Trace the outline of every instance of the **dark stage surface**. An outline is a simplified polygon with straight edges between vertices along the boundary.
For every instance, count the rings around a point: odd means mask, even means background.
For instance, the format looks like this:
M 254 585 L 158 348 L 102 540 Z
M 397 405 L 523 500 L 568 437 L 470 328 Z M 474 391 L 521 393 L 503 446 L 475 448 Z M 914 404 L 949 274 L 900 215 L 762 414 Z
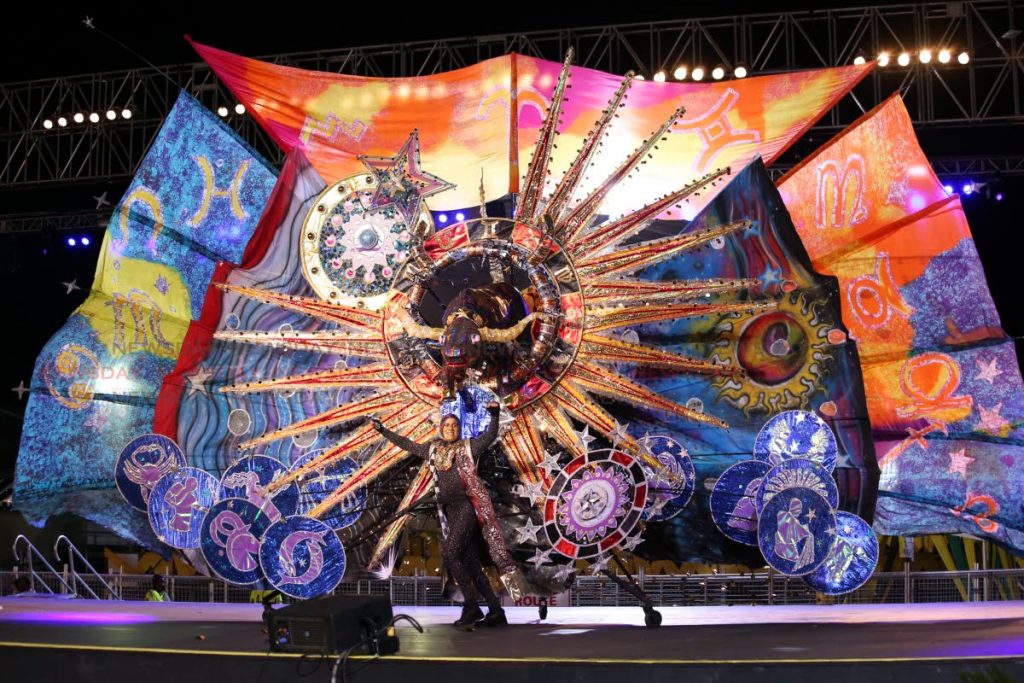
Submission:
M 546 622 L 537 623 L 534 609 L 510 609 L 511 627 L 463 634 L 446 625 L 458 610 L 438 608 L 395 608 L 419 618 L 427 630 L 422 634 L 400 626 L 401 653 L 377 660 L 356 656 L 347 665 L 347 679 L 409 682 L 443 674 L 446 683 L 465 680 L 611 681 L 630 680 L 704 680 L 727 681 L 784 680 L 872 681 L 959 680 L 963 672 L 997 667 L 1012 680 L 1024 680 L 1024 603 L 976 604 L 963 605 L 664 608 L 666 626 L 651 631 L 643 627 L 640 608 L 553 608 Z M 258 605 L 106 603 L 52 600 L 0 600 L 0 662 L 14 677 L 3 680 L 64 681 L 94 678 L 155 681 L 208 680 L 299 680 L 329 680 L 333 660 L 318 663 L 318 657 L 267 654 Z

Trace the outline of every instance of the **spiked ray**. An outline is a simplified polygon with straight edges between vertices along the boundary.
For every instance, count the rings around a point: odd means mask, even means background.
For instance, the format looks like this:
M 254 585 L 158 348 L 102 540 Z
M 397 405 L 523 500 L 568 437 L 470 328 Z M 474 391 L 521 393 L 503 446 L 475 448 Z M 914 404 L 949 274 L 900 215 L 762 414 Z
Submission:
M 509 462 L 516 471 L 521 481 L 528 484 L 540 480 L 544 481 L 545 486 L 549 486 L 550 482 L 542 471 L 535 466 L 544 458 L 545 450 L 541 436 L 530 416 L 526 414 L 521 414 L 516 417 L 511 426 L 501 439 L 501 443 L 508 456 Z
M 680 318 L 737 313 L 753 313 L 777 308 L 778 303 L 773 300 L 756 302 L 687 303 L 660 305 L 588 309 L 585 331 L 592 334 L 617 328 Z
M 413 505 L 428 492 L 432 483 L 432 479 L 429 464 L 423 463 L 398 506 L 398 510 L 409 508 Z M 404 528 L 408 518 L 408 513 L 392 521 L 378 541 L 370 559 L 366 566 L 371 567 L 379 563 L 383 556 L 394 543 Z
M 412 395 L 403 387 L 375 393 L 366 397 L 329 410 L 292 424 L 287 427 L 269 432 L 239 445 L 239 450 L 248 450 L 275 441 L 291 437 L 306 432 L 344 423 L 360 417 L 371 415 L 394 408 L 399 405 L 408 403 Z
M 396 465 L 403 461 L 409 454 L 396 446 L 389 445 L 371 458 L 348 479 L 309 513 L 312 517 L 318 517 L 349 495 L 356 489 L 368 485 Z M 434 427 L 428 422 L 426 417 L 421 417 L 418 426 L 412 429 L 407 436 L 414 440 L 421 440 L 434 431 Z
M 730 173 L 730 168 L 725 168 L 709 173 L 690 184 L 617 220 L 608 222 L 582 235 L 578 235 L 586 226 L 582 225 L 571 234 L 563 233 L 563 237 L 573 255 L 577 256 L 587 253 L 596 253 L 634 235 L 671 207 L 721 177 Z
M 551 397 L 546 396 L 527 408 L 530 413 L 543 432 L 550 434 L 574 457 L 584 454 L 584 450 L 580 448 L 578 435 L 571 421 L 565 413 Z
M 545 208 L 544 212 L 557 221 L 578 187 L 596 152 L 603 143 L 602 139 L 608 135 L 607 131 L 617 112 L 626 93 L 632 84 L 635 74 L 629 71 L 591 131 L 574 159 L 559 182 Z
M 515 220 L 533 221 L 544 187 L 558 126 L 573 53 L 572 47 L 567 53 L 564 63 L 534 149 L 533 156 L 524 179 L 523 190 L 515 216 Z
M 668 130 L 686 110 L 679 106 L 657 131 L 648 138 L 607 178 L 561 220 L 556 225 L 557 237 L 564 238 L 576 234 L 590 224 L 610 191 L 626 178 L 642 160 L 666 134 Z
M 312 373 L 304 373 L 271 380 L 243 383 L 220 388 L 221 393 L 251 393 L 278 390 L 323 390 L 350 387 L 357 388 L 374 387 L 386 390 L 400 386 L 393 367 L 390 363 L 379 363 L 365 366 Z
M 384 359 L 388 357 L 383 334 L 357 334 L 335 331 L 320 331 L 316 332 L 294 331 L 276 332 L 245 331 L 241 332 L 218 332 L 213 335 L 215 339 L 229 342 L 253 344 L 285 349 L 305 350 L 347 356 L 354 356 L 375 359 Z
M 687 408 L 665 398 L 659 394 L 616 373 L 594 364 L 578 360 L 567 373 L 571 382 L 582 389 L 611 398 L 628 402 L 643 408 L 648 408 L 677 415 L 701 423 L 728 429 L 727 423 L 710 415 Z
M 587 304 L 593 306 L 609 306 L 613 305 L 636 306 L 654 302 L 666 302 L 686 300 L 713 294 L 744 291 L 756 285 L 758 280 L 751 279 L 717 279 L 650 282 L 625 279 L 593 282 L 584 286 L 584 295 Z
M 745 220 L 676 236 L 647 241 L 632 247 L 603 254 L 593 254 L 582 258 L 577 264 L 577 269 L 585 279 L 604 278 L 617 274 L 628 273 L 664 260 L 717 238 L 748 228 L 752 225 L 751 221 Z
M 343 440 L 302 467 L 289 473 L 268 485 L 268 491 L 273 492 L 293 481 L 323 467 L 334 460 L 348 456 L 360 450 L 383 440 L 382 436 L 367 422 L 354 430 Z M 410 400 L 389 411 L 382 419 L 383 424 L 397 433 L 404 435 L 413 430 L 417 429 L 425 422 L 432 407 L 418 400 Z
M 382 313 L 330 303 L 312 298 L 288 295 L 256 288 L 233 285 L 217 285 L 223 290 L 233 292 L 246 297 L 325 321 L 332 322 L 367 331 L 380 331 L 383 319 Z
M 721 375 L 726 374 L 735 374 L 734 370 L 727 366 L 700 359 L 691 358 L 644 345 L 626 342 L 587 332 L 583 337 L 582 352 L 589 361 L 632 363 L 639 365 L 696 373 Z

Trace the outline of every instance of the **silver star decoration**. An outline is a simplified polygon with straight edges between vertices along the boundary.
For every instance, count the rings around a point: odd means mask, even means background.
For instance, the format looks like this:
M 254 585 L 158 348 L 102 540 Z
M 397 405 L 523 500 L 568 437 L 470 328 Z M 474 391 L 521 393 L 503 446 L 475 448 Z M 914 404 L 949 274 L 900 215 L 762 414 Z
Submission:
M 540 548 L 536 548 L 534 556 L 526 561 L 535 565 L 535 568 L 538 568 L 545 564 L 550 564 L 550 558 L 551 550 L 542 551 Z
M 543 482 L 539 480 L 534 482 L 525 484 L 520 484 L 513 487 L 512 492 L 516 495 L 528 499 L 532 503 L 538 499 L 544 498 L 545 494 L 543 490 Z
M 650 516 L 656 516 L 662 513 L 670 499 L 667 497 L 660 497 L 650 506 L 649 511 Z
M 208 393 L 207 383 L 214 373 L 201 365 L 195 372 L 187 376 L 189 387 L 189 397 L 198 391 L 202 393 Z
M 66 295 L 70 295 L 74 291 L 81 290 L 81 287 L 77 285 L 77 279 L 73 279 L 72 281 L 60 283 L 66 287 Z
M 93 29 L 95 28 L 94 23 L 94 18 L 87 15 L 83 21 L 83 24 L 88 28 Z
M 96 201 L 96 209 L 98 210 L 105 206 L 110 206 L 110 202 L 107 198 L 109 192 L 105 191 L 100 195 L 91 197 Z
M 558 570 L 555 573 L 554 578 L 558 581 L 563 582 L 575 573 L 575 568 L 572 563 L 568 564 L 560 565 Z
M 545 451 L 544 458 L 539 462 L 537 464 L 538 469 L 543 469 L 550 477 L 554 471 L 555 472 L 560 471 L 561 467 L 558 463 L 558 458 L 552 452 Z
M 605 555 L 592 562 L 591 566 L 589 567 L 589 571 L 592 575 L 596 575 L 606 570 L 611 557 L 607 555 Z
M 833 527 L 828 527 L 830 528 L 826 529 L 826 534 L 829 535 L 833 535 L 836 533 L 836 529 Z
M 527 519 L 526 523 L 522 526 L 515 529 L 517 539 L 517 543 L 524 543 L 528 541 L 536 543 L 538 532 L 544 527 L 533 523 L 532 519 Z
M 615 427 L 610 434 L 613 439 L 613 447 L 617 445 L 621 441 L 628 441 L 630 437 L 627 430 L 629 424 L 620 424 L 617 420 L 615 423 Z
M 24 380 L 21 380 L 18 386 L 12 388 L 11 391 L 18 393 L 18 401 L 22 400 L 25 393 L 30 392 L 29 388 L 25 386 Z
M 579 434 L 579 441 L 581 448 L 585 451 L 589 451 L 591 443 L 595 440 L 595 437 L 591 436 L 589 432 L 589 424 L 583 428 L 585 429 Z
M 623 542 L 621 547 L 625 550 L 629 552 L 634 551 L 636 547 L 640 545 L 644 541 L 639 534 L 629 537 Z
M 814 509 L 810 509 L 807 513 L 807 521 L 809 522 L 815 519 L 816 515 L 816 513 Z
M 803 412 L 798 412 L 794 418 L 794 422 L 796 423 L 800 423 L 804 421 L 805 418 L 806 420 L 806 416 Z

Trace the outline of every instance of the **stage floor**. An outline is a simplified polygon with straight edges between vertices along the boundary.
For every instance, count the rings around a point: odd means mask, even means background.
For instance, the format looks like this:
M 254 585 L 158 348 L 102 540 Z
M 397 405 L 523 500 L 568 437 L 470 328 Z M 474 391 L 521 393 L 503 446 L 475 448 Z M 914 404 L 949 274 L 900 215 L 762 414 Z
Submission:
M 536 608 L 507 608 L 511 627 L 462 633 L 449 626 L 459 613 L 455 608 L 395 608 L 395 613 L 410 614 L 426 628 L 423 634 L 400 624 L 401 653 L 373 664 L 379 673 L 386 662 L 392 671 L 404 661 L 407 669 L 430 663 L 479 667 L 522 666 L 637 666 L 664 670 L 668 667 L 720 668 L 726 666 L 785 668 L 812 665 L 821 674 L 840 665 L 876 665 L 895 672 L 900 664 L 931 665 L 931 670 L 1010 664 L 1018 674 L 1024 661 L 1024 602 L 836 606 L 662 607 L 663 627 L 646 629 L 640 608 L 552 607 L 545 621 L 539 622 Z M 294 660 L 295 655 L 267 655 L 259 605 L 184 603 L 107 602 L 37 598 L 0 598 L 0 661 L 14 650 L 42 655 L 47 651 L 179 655 Z M 888 679 L 904 682 L 915 678 L 904 673 Z M 828 681 L 843 680 L 842 675 L 829 674 Z

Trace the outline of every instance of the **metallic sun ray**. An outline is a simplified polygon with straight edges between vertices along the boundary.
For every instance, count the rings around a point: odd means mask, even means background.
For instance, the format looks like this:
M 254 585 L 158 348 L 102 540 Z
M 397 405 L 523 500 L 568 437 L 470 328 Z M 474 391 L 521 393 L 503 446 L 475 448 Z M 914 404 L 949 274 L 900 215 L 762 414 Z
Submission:
M 352 387 L 357 388 L 375 387 L 384 390 L 401 386 L 393 366 L 389 363 L 379 363 L 364 366 L 292 375 L 276 379 L 242 383 L 220 388 L 220 392 L 233 394 L 291 390 L 310 390 L 314 391 Z
M 685 108 L 679 106 L 665 122 L 632 153 L 603 181 L 585 198 L 572 208 L 565 217 L 556 224 L 556 235 L 560 237 L 571 236 L 588 227 L 600 208 L 608 194 L 633 171 L 642 160 L 666 134 L 671 126 L 685 113 Z
M 756 285 L 759 281 L 753 278 L 735 279 L 682 280 L 671 281 L 650 282 L 618 278 L 611 280 L 601 280 L 583 285 L 584 296 L 588 305 L 597 306 L 609 306 L 613 305 L 636 306 L 654 302 L 670 302 L 701 298 L 714 294 L 745 291 Z
M 628 434 L 622 434 L 616 438 L 612 436 L 619 427 L 617 421 L 601 406 L 589 398 L 586 392 L 571 382 L 564 379 L 549 393 L 561 408 L 577 419 L 598 431 L 601 435 L 610 440 L 617 440 L 620 448 L 634 455 L 639 454 L 642 450 L 638 442 Z
M 638 232 L 667 210 L 701 189 L 731 172 L 728 167 L 707 174 L 695 181 L 619 219 L 605 223 L 581 235 L 586 226 L 582 226 L 576 231 L 563 237 L 571 253 L 576 256 L 588 253 L 596 253 L 628 238 Z
M 535 466 L 544 458 L 545 452 L 543 441 L 540 433 L 530 416 L 525 413 L 520 413 L 513 421 L 509 428 L 501 438 L 501 443 L 508 457 L 509 462 L 515 470 L 520 480 L 526 483 L 530 483 L 542 480 L 546 488 L 551 482 L 543 471 Z
M 579 437 L 570 419 L 551 397 L 545 396 L 526 408 L 539 426 L 542 432 L 552 435 L 573 457 L 585 454 L 585 450 L 580 447 Z
M 616 116 L 623 99 L 631 86 L 635 75 L 633 71 L 629 71 L 608 103 L 601 116 L 589 132 L 576 156 L 557 185 L 543 211 L 557 223 L 573 196 L 590 165 L 599 147 L 603 145 L 603 138 L 608 135 L 608 128 Z
M 571 383 L 584 390 L 606 397 L 627 402 L 640 407 L 673 414 L 696 422 L 728 429 L 728 424 L 722 420 L 702 412 L 691 409 L 665 398 L 656 392 L 632 381 L 611 370 L 578 359 L 567 374 Z
M 523 189 L 515 215 L 516 220 L 533 222 L 538 207 L 549 170 L 551 154 L 557 134 L 557 128 L 560 121 L 562 105 L 569 74 L 573 51 L 571 47 L 568 51 L 534 149 L 532 158 L 524 178 Z
M 243 331 L 241 332 L 218 332 L 213 335 L 215 339 L 229 342 L 251 344 L 283 349 L 304 350 L 347 356 L 353 356 L 374 359 L 384 359 L 388 357 L 383 334 L 358 334 L 336 331 L 319 331 L 315 332 L 295 331 L 266 332 L 258 331 Z
M 778 308 L 778 303 L 774 300 L 754 301 L 711 303 L 687 303 L 620 308 L 616 307 L 587 309 L 586 332 L 592 334 L 622 327 L 689 317 L 743 313 L 750 314 Z
M 239 445 L 239 450 L 248 450 L 271 442 L 290 437 L 310 431 L 345 423 L 357 418 L 375 414 L 409 402 L 413 395 L 403 386 L 378 392 L 320 413 L 287 426 L 264 434 Z
M 336 304 L 312 298 L 284 294 L 262 289 L 235 285 L 219 284 L 219 288 L 259 301 L 325 321 L 332 322 L 367 331 L 380 330 L 383 318 L 381 313 L 363 309 Z
M 423 463 L 410 484 L 397 508 L 399 510 L 410 508 L 421 498 L 428 493 L 433 482 L 431 471 L 428 463 Z M 380 562 L 384 556 L 397 540 L 407 522 L 409 513 L 402 515 L 390 523 L 378 541 L 366 566 L 372 566 Z
M 622 341 L 592 333 L 586 333 L 583 337 L 582 356 L 589 360 L 602 362 L 631 363 L 639 365 L 703 374 L 727 375 L 737 373 L 729 366 L 707 360 L 688 357 L 644 345 Z
M 583 279 L 607 278 L 612 275 L 628 273 L 667 259 L 717 238 L 751 227 L 752 221 L 744 220 L 688 233 L 644 242 L 632 247 L 603 254 L 593 254 L 583 257 L 577 264 L 577 269 Z

